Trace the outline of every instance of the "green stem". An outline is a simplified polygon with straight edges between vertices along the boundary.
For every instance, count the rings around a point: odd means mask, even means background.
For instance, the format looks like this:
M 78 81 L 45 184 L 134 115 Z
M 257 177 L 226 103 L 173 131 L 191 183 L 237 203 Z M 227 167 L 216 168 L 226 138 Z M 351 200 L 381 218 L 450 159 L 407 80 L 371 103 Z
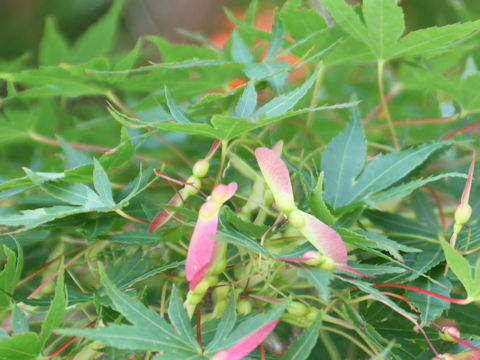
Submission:
M 225 164 L 225 159 L 227 152 L 228 141 L 226 140 L 222 140 L 221 145 L 221 155 L 219 167 L 217 172 L 214 184 L 214 188 L 219 182 L 223 171 L 224 162 Z
M 337 333 L 339 333 L 336 329 L 328 327 L 321 327 L 325 330 L 320 330 L 319 335 L 320 338 L 327 351 L 330 356 L 331 360 L 341 360 L 342 358 L 338 350 L 334 345 L 334 343 L 330 336 L 327 332 L 326 330 L 331 331 Z M 342 331 L 342 335 L 345 335 Z
M 320 90 L 322 84 L 325 71 L 325 67 L 323 63 L 323 61 L 322 60 L 319 64 L 319 68 L 315 81 L 312 95 L 309 107 L 312 108 L 316 105 L 319 90 Z M 306 127 L 308 128 L 312 125 L 311 124 L 313 117 L 314 112 L 310 111 L 308 114 L 306 123 Z
M 384 92 L 383 77 L 383 73 L 385 62 L 383 59 L 379 59 L 377 65 L 377 73 L 378 85 L 382 106 L 386 115 L 387 121 L 396 150 L 400 150 L 400 148 L 391 117 L 388 107 Z

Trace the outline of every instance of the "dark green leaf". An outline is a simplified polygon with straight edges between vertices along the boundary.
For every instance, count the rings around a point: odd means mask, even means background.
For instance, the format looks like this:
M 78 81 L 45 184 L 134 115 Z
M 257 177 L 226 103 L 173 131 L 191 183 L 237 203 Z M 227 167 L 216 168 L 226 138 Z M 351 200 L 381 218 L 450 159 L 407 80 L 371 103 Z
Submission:
M 50 307 L 43 323 L 40 338 L 40 343 L 42 347 L 51 335 L 53 330 L 59 326 L 63 318 L 65 312 L 66 302 L 64 278 L 64 267 L 63 258 L 62 258 L 58 272 L 55 291 L 55 295 L 51 303 Z
M 282 356 L 281 360 L 306 360 L 309 356 L 311 352 L 315 345 L 319 335 L 319 331 L 322 323 L 322 313 L 319 313 L 313 324 L 306 329 L 304 329 L 300 336 L 290 345 L 286 353 Z
M 171 322 L 175 329 L 182 338 L 187 340 L 193 348 L 199 347 L 198 346 L 197 340 L 196 340 L 186 311 L 183 305 L 177 290 L 175 286 L 173 286 L 171 292 L 170 302 L 168 310 L 169 318 Z
M 212 340 L 207 346 L 206 351 L 210 351 L 212 349 L 216 349 L 222 346 L 222 344 L 229 335 L 235 325 L 237 319 L 236 308 L 235 295 L 234 291 L 231 291 L 228 303 L 224 313 L 221 318 L 220 322 L 217 327 L 214 338 Z
M 107 174 L 103 168 L 100 162 L 94 158 L 94 167 L 93 180 L 95 189 L 99 196 L 101 201 L 103 202 L 105 206 L 111 207 L 115 205 L 112 194 L 112 190 L 110 181 Z
M 330 293 L 329 283 L 332 278 L 332 274 L 324 270 L 317 267 L 304 267 L 299 269 L 299 274 L 304 277 L 313 285 L 317 288 L 320 293 L 321 298 L 325 301 L 329 301 L 328 300 Z
M 363 128 L 358 108 L 351 108 L 350 122 L 346 130 L 328 144 L 323 154 L 322 161 L 322 170 L 325 174 L 324 183 L 325 190 L 324 195 L 325 199 L 335 208 L 341 207 L 346 204 L 346 199 L 351 196 L 353 181 L 362 169 L 365 161 L 367 147 Z
M 70 53 L 69 45 L 62 35 L 59 31 L 55 20 L 51 15 L 45 19 L 45 28 L 43 37 L 40 43 L 39 54 L 39 62 L 41 65 L 52 66 L 56 66 L 59 62 L 68 61 Z

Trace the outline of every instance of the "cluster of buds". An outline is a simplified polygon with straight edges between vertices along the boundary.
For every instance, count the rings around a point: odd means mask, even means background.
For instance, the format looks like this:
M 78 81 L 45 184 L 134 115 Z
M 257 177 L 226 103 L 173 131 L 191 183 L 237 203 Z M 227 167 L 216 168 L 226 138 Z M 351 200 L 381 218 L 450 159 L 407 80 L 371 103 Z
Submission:
M 461 200 L 454 214 L 454 220 L 453 231 L 452 235 L 450 239 L 450 247 L 455 248 L 456 239 L 459 233 L 463 227 L 469 220 L 471 216 L 472 212 L 472 208 L 469 204 L 469 199 L 471 187 L 473 179 L 473 175 L 476 156 L 476 152 L 474 152 L 472 158 L 471 164 L 470 165 L 466 182 L 464 189 L 462 193 Z M 448 271 L 448 263 L 445 268 L 445 276 Z
M 181 203 L 197 193 L 201 187 L 203 178 L 207 175 L 210 164 L 210 160 L 217 150 L 221 143 L 220 140 L 215 140 L 206 156 L 195 163 L 192 169 L 192 175 L 187 180 L 184 187 L 177 192 L 170 200 L 168 204 L 172 206 L 180 206 Z M 150 233 L 162 226 L 169 221 L 174 214 L 174 211 L 167 209 L 163 209 L 155 216 L 150 225 L 149 230 Z M 170 178 L 161 173 L 159 169 L 154 169 L 156 175 L 174 181 Z
M 214 188 L 211 195 L 204 204 L 200 207 L 198 218 L 192 236 L 190 243 L 186 261 L 186 278 L 190 282 L 189 291 L 185 305 L 190 316 L 193 314 L 195 307 L 202 299 L 209 287 L 216 285 L 218 281 L 218 275 L 224 271 L 226 266 L 226 244 L 218 242 L 213 238 L 217 232 L 219 211 L 222 205 L 234 195 L 237 189 L 237 183 L 232 182 L 228 185 L 220 184 Z
M 298 301 L 292 301 L 287 305 L 286 313 L 282 314 L 281 319 L 282 320 L 292 325 L 304 328 L 308 327 L 312 324 L 319 314 L 319 310 L 314 307 L 306 305 Z

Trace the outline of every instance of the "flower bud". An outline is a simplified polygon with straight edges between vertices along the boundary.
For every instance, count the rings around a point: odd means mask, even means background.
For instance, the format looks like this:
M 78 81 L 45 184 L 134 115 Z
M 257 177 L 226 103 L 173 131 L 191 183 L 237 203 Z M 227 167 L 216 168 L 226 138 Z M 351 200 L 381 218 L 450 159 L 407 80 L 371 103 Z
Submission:
M 276 205 L 279 210 L 284 213 L 288 214 L 294 210 L 296 209 L 296 207 L 292 198 L 288 196 L 279 196 L 277 200 L 276 201 Z
M 193 176 L 195 176 L 197 178 L 202 178 L 206 176 L 208 172 L 209 168 L 209 161 L 205 159 L 201 159 L 195 163 L 192 170 Z
M 455 212 L 454 216 L 455 220 L 455 224 L 457 224 L 462 226 L 467 223 L 470 218 L 472 213 L 472 209 L 470 205 L 468 204 L 463 204 L 458 207 Z
M 458 337 L 456 338 L 460 337 L 460 331 L 454 326 L 445 326 L 442 331 L 439 332 L 439 336 L 442 340 L 450 342 L 457 342 L 457 341 L 453 336 Z
M 252 312 L 252 306 L 248 299 L 246 299 L 242 298 L 244 299 L 239 299 L 237 303 L 237 313 L 239 314 L 246 315 Z
M 336 267 L 334 260 L 327 256 L 322 256 L 321 258 L 321 262 L 319 265 L 320 268 L 329 272 L 335 269 Z
M 301 316 L 305 316 L 309 311 L 308 307 L 303 304 L 303 303 L 297 301 L 293 301 L 288 304 L 287 309 L 286 309 L 289 314 L 300 317 Z
M 322 261 L 321 255 L 316 251 L 311 250 L 304 253 L 303 256 L 303 257 L 307 259 L 303 262 L 307 265 L 312 266 L 318 265 L 323 262 Z

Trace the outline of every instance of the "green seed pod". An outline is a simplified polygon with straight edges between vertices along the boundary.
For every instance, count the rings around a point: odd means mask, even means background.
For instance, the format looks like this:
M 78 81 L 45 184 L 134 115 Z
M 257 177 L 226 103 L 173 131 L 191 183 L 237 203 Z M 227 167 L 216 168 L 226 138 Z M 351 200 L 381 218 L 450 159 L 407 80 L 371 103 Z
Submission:
M 227 264 L 227 260 L 226 260 L 225 256 L 221 256 L 223 257 L 218 258 L 210 269 L 210 273 L 213 275 L 218 275 L 222 273 L 226 268 Z
M 271 206 L 269 205 L 273 204 L 274 200 L 273 194 L 270 189 L 266 189 L 264 192 L 264 201 L 266 206 Z
M 189 291 L 187 295 L 186 301 L 187 303 L 188 304 L 194 307 L 195 306 L 201 302 L 203 298 L 203 294 L 201 295 L 191 291 Z
M 221 286 L 217 286 L 214 290 L 214 294 L 215 298 L 216 301 L 220 301 L 225 299 L 227 298 L 230 291 L 230 287 L 228 285 L 218 284 Z
M 335 269 L 336 267 L 336 266 L 335 262 L 331 258 L 327 256 L 323 256 L 321 259 L 323 260 L 319 265 L 320 268 L 327 271 L 331 271 Z
M 209 287 L 213 287 L 213 286 L 217 285 L 219 280 L 217 275 L 211 274 L 206 278 L 207 284 L 208 282 Z
M 209 282 L 208 278 L 204 278 L 203 280 L 198 283 L 196 287 L 192 290 L 194 294 L 201 295 L 203 298 L 203 296 L 207 291 L 210 285 L 209 286 Z
M 463 207 L 461 204 L 456 210 L 454 216 L 455 220 L 455 224 L 461 225 L 462 226 L 467 223 L 470 218 L 472 213 L 472 209 L 470 205 L 468 204 L 463 204 Z
M 227 306 L 227 301 L 225 300 L 224 300 L 217 302 L 215 305 L 215 311 L 218 316 L 220 316 L 224 313 Z
M 293 227 L 297 229 L 301 229 L 305 224 L 305 217 L 303 213 L 300 210 L 296 209 L 295 209 L 288 214 L 288 219 L 290 223 Z
M 195 188 L 199 188 L 201 187 L 201 180 L 194 176 L 190 176 L 187 180 L 186 182 L 188 183 L 192 183 L 195 187 L 188 185 L 185 186 L 185 193 L 186 197 L 188 197 L 196 194 L 199 191 Z
M 240 314 L 246 315 L 252 312 L 252 306 L 249 300 L 244 298 L 237 300 L 237 313 Z
M 308 307 L 302 303 L 297 301 L 292 301 L 287 307 L 287 309 L 286 309 L 289 314 L 296 316 L 305 316 L 309 311 Z
M 309 312 L 306 314 L 306 318 L 310 321 L 314 321 L 318 315 L 319 313 L 319 311 L 317 309 L 313 308 L 309 308 Z
M 209 161 L 205 159 L 201 159 L 194 164 L 192 171 L 193 176 L 195 176 L 197 178 L 202 178 L 206 176 L 208 172 L 209 168 Z

